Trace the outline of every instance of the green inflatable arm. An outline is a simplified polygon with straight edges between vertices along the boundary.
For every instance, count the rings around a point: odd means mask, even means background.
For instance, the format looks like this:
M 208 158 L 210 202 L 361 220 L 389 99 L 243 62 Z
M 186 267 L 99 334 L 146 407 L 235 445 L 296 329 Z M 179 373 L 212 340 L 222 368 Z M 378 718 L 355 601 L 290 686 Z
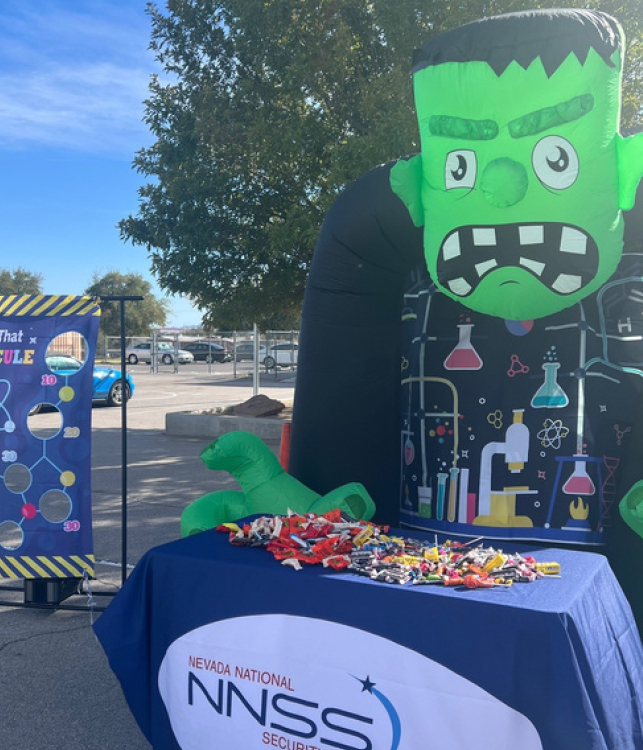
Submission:
M 284 514 L 289 510 L 298 513 L 311 513 L 322 514 L 334 509 L 339 509 L 356 519 L 369 520 L 374 515 L 375 505 L 365 488 L 359 483 L 346 484 L 322 496 L 313 491 L 285 472 L 271 449 L 257 436 L 249 432 L 235 431 L 219 437 L 203 450 L 200 457 L 208 469 L 229 471 L 241 487 L 240 491 L 223 490 L 210 493 L 198 499 L 185 508 L 181 516 L 181 535 L 185 537 L 254 514 Z
M 628 491 L 619 504 L 619 510 L 622 517 L 627 524 L 631 527 L 634 532 L 643 538 L 643 481 L 639 481 Z

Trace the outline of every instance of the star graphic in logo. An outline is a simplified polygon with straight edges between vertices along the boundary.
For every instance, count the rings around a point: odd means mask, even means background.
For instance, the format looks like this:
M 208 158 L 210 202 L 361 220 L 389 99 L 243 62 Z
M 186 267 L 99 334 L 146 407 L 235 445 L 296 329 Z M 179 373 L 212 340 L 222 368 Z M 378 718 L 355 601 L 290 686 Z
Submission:
M 370 680 L 370 675 L 367 675 L 366 679 L 357 678 L 354 674 L 350 676 L 362 684 L 362 692 L 367 692 L 375 697 L 381 704 L 389 718 L 391 729 L 391 743 L 390 750 L 398 750 L 401 739 L 401 720 L 392 702 L 379 690 L 375 688 L 376 683 Z

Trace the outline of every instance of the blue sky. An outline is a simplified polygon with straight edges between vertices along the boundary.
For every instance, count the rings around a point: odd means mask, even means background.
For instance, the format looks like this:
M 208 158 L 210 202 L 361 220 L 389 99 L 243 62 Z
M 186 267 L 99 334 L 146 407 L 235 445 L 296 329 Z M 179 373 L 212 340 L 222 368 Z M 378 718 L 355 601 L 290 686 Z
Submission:
M 79 294 L 91 283 L 93 273 L 138 273 L 151 282 L 156 296 L 164 296 L 151 275 L 146 250 L 121 241 L 115 224 L 138 208 L 137 189 L 144 181 L 130 166 L 137 150 L 152 143 L 152 137 L 142 121 L 150 74 L 161 71 L 148 48 L 151 27 L 144 0 L 0 0 L 0 267 L 14 269 L 19 266 L 42 276 L 44 293 Z M 183 326 L 200 323 L 200 316 L 185 299 L 169 297 L 172 309 L 168 325 Z

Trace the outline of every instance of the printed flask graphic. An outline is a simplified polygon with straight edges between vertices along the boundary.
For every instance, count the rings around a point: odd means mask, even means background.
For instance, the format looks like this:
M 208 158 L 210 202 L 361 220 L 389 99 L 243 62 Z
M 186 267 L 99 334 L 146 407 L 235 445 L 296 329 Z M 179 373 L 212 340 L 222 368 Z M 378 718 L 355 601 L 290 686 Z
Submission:
M 544 381 L 532 399 L 530 404 L 534 408 L 563 408 L 569 403 L 569 399 L 567 395 L 557 382 L 557 371 L 560 366 L 560 362 L 547 362 L 542 365 L 545 374 Z
M 473 328 L 473 324 L 461 324 L 457 326 L 459 330 L 459 339 L 458 343 L 443 363 L 446 370 L 478 370 L 482 368 L 483 362 L 471 342 L 471 332 Z

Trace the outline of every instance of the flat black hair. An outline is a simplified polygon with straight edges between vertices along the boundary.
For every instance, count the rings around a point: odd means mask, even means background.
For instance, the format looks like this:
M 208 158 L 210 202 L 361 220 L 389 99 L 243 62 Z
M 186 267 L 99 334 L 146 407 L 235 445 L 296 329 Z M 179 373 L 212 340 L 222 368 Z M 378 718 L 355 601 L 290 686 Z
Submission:
M 570 53 L 574 53 L 580 62 L 584 64 L 590 48 L 594 49 L 610 67 L 614 67 L 611 57 L 616 49 L 620 49 L 624 42 L 618 22 L 606 13 L 589 10 L 562 9 L 558 10 L 533 10 L 490 17 L 466 24 L 443 33 L 429 40 L 413 53 L 413 74 L 427 67 L 449 62 L 485 61 L 499 77 L 513 60 L 526 69 L 536 58 L 541 58 L 547 77 L 551 76 Z

